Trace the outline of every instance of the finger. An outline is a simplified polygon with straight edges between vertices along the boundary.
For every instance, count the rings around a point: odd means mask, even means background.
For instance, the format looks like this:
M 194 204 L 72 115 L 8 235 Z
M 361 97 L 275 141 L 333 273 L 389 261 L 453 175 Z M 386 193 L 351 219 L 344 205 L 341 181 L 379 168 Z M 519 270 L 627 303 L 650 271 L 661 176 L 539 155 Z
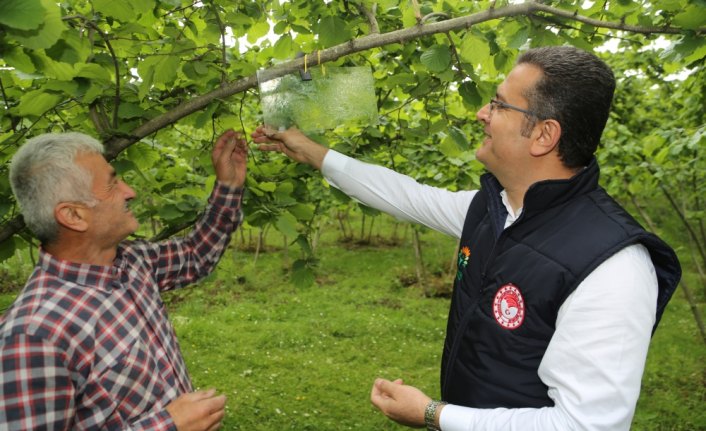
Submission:
M 396 393 L 399 387 L 399 383 L 390 381 L 385 379 L 379 379 L 375 382 L 382 397 L 387 398 L 395 398 L 394 394 Z
M 282 145 L 280 144 L 259 144 L 257 148 L 261 151 L 275 151 L 282 152 L 283 150 Z
M 261 126 L 256 129 L 256 131 L 251 135 L 256 142 L 266 142 L 277 141 L 281 140 L 279 137 L 279 133 L 275 130 L 271 128 L 263 126 Z
M 231 129 L 227 129 L 224 133 L 220 135 L 216 142 L 215 147 L 215 148 L 219 148 L 223 147 L 226 143 L 234 139 L 237 135 L 235 131 Z
M 225 415 L 225 409 L 226 397 L 222 395 L 220 396 L 214 397 L 204 401 L 207 405 L 206 406 L 206 411 L 208 412 L 207 421 L 207 429 L 218 429 Z
M 392 387 L 393 383 L 386 379 L 378 378 L 375 382 L 374 386 L 379 396 L 383 398 L 391 398 L 391 393 L 390 388 Z
M 214 396 L 215 394 L 215 390 L 210 397 L 201 400 L 202 406 L 205 408 L 209 415 L 213 415 L 224 410 L 226 402 L 226 397 L 223 395 Z

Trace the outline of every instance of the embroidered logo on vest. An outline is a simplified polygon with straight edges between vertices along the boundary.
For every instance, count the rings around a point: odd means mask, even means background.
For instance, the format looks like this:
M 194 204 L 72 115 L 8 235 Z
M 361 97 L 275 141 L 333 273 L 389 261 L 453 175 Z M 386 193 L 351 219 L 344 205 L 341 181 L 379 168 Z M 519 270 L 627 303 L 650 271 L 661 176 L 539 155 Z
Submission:
M 465 246 L 460 249 L 458 256 L 458 263 L 457 265 L 458 269 L 457 273 L 456 278 L 460 281 L 462 277 L 462 270 L 467 266 L 470 255 L 470 251 L 469 247 Z
M 516 329 L 522 325 L 525 315 L 525 304 L 520 290 L 514 285 L 510 283 L 502 286 L 496 293 L 493 303 L 493 311 L 496 321 L 504 328 L 512 330 Z

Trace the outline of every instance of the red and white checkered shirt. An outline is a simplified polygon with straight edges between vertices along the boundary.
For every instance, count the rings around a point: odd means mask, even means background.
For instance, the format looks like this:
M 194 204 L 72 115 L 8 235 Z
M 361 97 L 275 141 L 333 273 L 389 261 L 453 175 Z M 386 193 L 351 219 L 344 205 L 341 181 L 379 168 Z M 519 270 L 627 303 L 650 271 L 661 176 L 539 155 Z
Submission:
M 216 265 L 242 218 L 240 208 L 242 191 L 218 183 L 209 199 L 209 205 L 188 237 L 156 243 L 139 241 L 121 243 L 113 266 L 99 266 L 62 261 L 41 250 L 37 267 L 19 296 L 0 320 L 0 430 L 98 430 L 176 430 L 173 422 L 165 407 L 181 394 L 193 391 L 176 337 L 159 292 L 184 286 L 208 274 Z

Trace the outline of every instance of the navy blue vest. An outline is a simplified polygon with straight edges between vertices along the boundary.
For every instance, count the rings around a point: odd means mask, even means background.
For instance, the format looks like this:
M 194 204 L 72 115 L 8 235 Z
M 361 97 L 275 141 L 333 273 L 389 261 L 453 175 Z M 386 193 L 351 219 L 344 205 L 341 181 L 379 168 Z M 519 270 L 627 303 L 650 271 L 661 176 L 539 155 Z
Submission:
M 613 254 L 631 244 L 641 243 L 648 249 L 657 272 L 659 287 L 657 314 L 658 321 L 681 276 L 681 269 L 674 251 L 656 236 L 647 232 L 598 185 L 599 170 L 595 158 L 589 166 L 571 179 L 544 181 L 532 185 L 526 193 L 522 214 L 513 225 L 503 230 L 507 212 L 500 198 L 501 185 L 491 174 L 481 177 L 481 189 L 474 198 L 467 213 L 459 249 L 458 270 L 453 291 L 442 360 L 441 377 L 442 399 L 453 404 L 481 408 L 535 408 L 554 405 L 537 373 L 540 363 L 554 332 L 558 311 L 564 301 L 593 270 Z

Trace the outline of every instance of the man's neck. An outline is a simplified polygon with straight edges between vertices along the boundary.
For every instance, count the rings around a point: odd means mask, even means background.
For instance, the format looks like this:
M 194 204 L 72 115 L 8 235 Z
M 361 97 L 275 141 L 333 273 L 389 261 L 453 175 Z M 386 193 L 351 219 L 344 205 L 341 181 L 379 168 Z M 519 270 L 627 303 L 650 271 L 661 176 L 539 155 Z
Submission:
M 524 196 L 532 185 L 541 181 L 570 179 L 579 172 L 582 168 L 572 169 L 567 168 L 562 166 L 554 169 L 545 168 L 534 171 L 537 175 L 520 178 L 515 178 L 516 181 L 509 181 L 507 186 L 503 185 L 507 195 L 507 199 L 514 212 L 517 213 L 524 205 Z
M 107 248 L 102 248 L 94 244 L 85 244 L 73 243 L 70 241 L 58 241 L 43 247 L 49 253 L 59 259 L 75 263 L 103 266 L 111 266 L 117 254 L 117 247 Z

